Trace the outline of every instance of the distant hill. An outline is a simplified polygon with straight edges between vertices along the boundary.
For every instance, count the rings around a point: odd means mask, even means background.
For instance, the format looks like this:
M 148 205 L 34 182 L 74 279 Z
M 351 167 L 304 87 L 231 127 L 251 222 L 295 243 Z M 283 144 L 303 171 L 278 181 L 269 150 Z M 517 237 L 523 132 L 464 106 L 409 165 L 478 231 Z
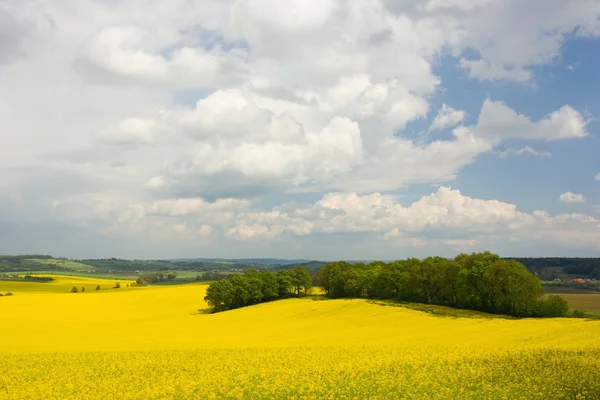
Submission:
M 266 258 L 246 258 L 236 259 L 214 258 L 184 258 L 180 259 L 171 259 L 167 261 L 174 262 L 201 262 L 220 263 L 218 262 L 227 263 L 243 264 L 266 265 L 281 265 L 302 264 L 310 262 L 312 260 L 304 259 L 288 259 Z

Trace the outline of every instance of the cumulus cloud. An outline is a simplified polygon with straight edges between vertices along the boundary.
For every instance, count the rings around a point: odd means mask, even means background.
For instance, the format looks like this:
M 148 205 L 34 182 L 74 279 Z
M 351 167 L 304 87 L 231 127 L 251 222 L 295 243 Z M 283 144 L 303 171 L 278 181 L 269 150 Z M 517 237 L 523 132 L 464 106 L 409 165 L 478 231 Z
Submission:
M 534 67 L 554 61 L 567 34 L 598 36 L 600 8 L 594 0 L 572 3 L 550 0 L 542 9 L 533 1 L 510 2 L 461 0 L 395 1 L 330 0 L 318 2 L 251 0 L 175 0 L 154 4 L 152 9 L 141 13 L 139 0 L 110 1 L 80 0 L 29 2 L 10 0 L 0 5 L 0 91 L 12 95 L 0 97 L 0 122 L 7 135 L 0 135 L 0 148 L 9 150 L 0 159 L 0 186 L 8 208 L 0 222 L 19 212 L 43 223 L 74 224 L 87 232 L 117 232 L 127 225 L 129 237 L 175 232 L 206 239 L 270 237 L 270 244 L 287 234 L 301 235 L 353 232 L 393 236 L 394 229 L 417 233 L 438 209 L 418 212 L 434 200 L 455 208 L 459 198 L 454 191 L 438 193 L 422 203 L 402 207 L 385 193 L 417 183 L 436 184 L 454 179 L 462 168 L 511 139 L 548 140 L 580 138 L 588 135 L 586 118 L 569 105 L 546 110 L 547 116 L 533 119 L 501 102 L 485 100 L 476 124 L 465 124 L 466 112 L 443 104 L 429 130 L 452 129 L 445 139 L 415 140 L 405 128 L 415 122 L 428 124 L 433 98 L 447 87 L 433 69 L 440 55 L 448 52 L 474 79 L 534 80 Z M 323 198 L 308 208 L 291 211 L 277 205 L 288 195 L 301 192 Z M 491 222 L 511 225 L 526 217 L 497 204 L 503 210 Z M 378 231 L 347 207 L 363 207 L 384 229 Z M 484 245 L 481 239 L 446 239 L 435 242 L 441 245 Z M 444 219 L 432 221 L 432 228 L 469 219 L 453 215 L 449 222 Z M 529 146 L 506 154 L 536 154 Z M 252 208 L 259 201 L 274 205 L 272 209 Z M 468 206 L 484 214 L 481 203 L 471 202 Z M 415 244 L 427 240 L 410 234 Z M 393 216 L 381 220 L 379 211 Z
M 455 126 L 464 120 L 466 116 L 465 112 L 461 110 L 456 110 L 444 104 L 438 111 L 438 113 L 429 128 L 429 131 L 442 130 L 451 127 Z
M 567 203 L 582 203 L 586 202 L 586 199 L 584 195 L 580 194 L 576 194 L 569 191 L 564 193 L 559 196 L 559 200 L 562 202 Z
M 595 180 L 600 181 L 600 172 L 596 174 L 594 178 Z
M 328 193 L 312 204 L 290 204 L 268 208 L 236 199 L 221 199 L 211 202 L 201 199 L 170 199 L 147 203 L 131 204 L 120 212 L 113 201 L 86 203 L 88 198 L 68 199 L 69 218 L 88 220 L 95 214 L 109 214 L 114 221 L 106 232 L 112 234 L 136 232 L 151 232 L 166 240 L 206 238 L 213 240 L 233 240 L 261 243 L 285 239 L 332 236 L 355 234 L 367 235 L 364 240 L 391 244 L 397 242 L 425 248 L 445 248 L 452 251 L 499 243 L 528 240 L 539 238 L 563 245 L 569 234 L 576 232 L 581 241 L 578 246 L 597 247 L 597 236 L 600 232 L 600 222 L 593 217 L 581 214 L 552 215 L 545 211 L 522 212 L 513 204 L 498 201 L 473 198 L 463 195 L 460 191 L 446 187 L 441 187 L 436 191 L 404 206 L 396 196 L 377 193 L 365 195 L 349 192 Z M 85 207 L 88 213 L 77 213 Z M 171 227 L 161 233 L 160 227 Z M 55 212 L 60 212 L 60 206 L 54 207 Z
M 182 85 L 186 87 L 194 86 L 203 87 L 213 87 L 218 84 L 222 85 L 240 81 L 244 71 L 244 58 L 247 57 L 246 50 L 241 48 L 224 50 L 219 46 L 215 46 L 208 51 L 203 47 L 193 47 L 183 46 L 167 53 L 164 48 L 157 48 L 156 44 L 161 44 L 161 40 L 144 28 L 133 25 L 117 25 L 103 28 L 96 34 L 90 42 L 85 59 L 92 64 L 108 73 L 127 78 L 138 78 L 168 84 Z
M 483 104 L 478 120 L 477 128 L 480 135 L 494 140 L 511 139 L 536 139 L 549 141 L 570 138 L 579 138 L 587 136 L 586 128 L 587 122 L 580 113 L 569 106 L 565 106 L 553 112 L 536 122 L 532 122 L 530 118 L 523 115 L 518 114 L 504 103 L 492 101 L 488 99 Z
M 175 110 L 159 117 L 153 124 L 171 133 L 172 140 L 185 140 L 185 150 L 172 155 L 173 161 L 167 161 L 162 171 L 149 179 L 147 186 L 182 194 L 193 184 L 206 190 L 219 189 L 221 195 L 232 195 L 242 182 L 252 182 L 257 187 L 309 191 L 320 191 L 334 189 L 368 191 L 392 190 L 412 182 L 442 182 L 452 179 L 460 168 L 471 163 L 478 155 L 491 150 L 505 139 L 555 140 L 587 136 L 586 122 L 580 113 L 566 106 L 535 122 L 529 118 L 518 114 L 502 102 L 484 101 L 477 124 L 469 127 L 459 126 L 452 130 L 452 140 L 439 140 L 424 143 L 394 135 L 386 121 L 374 122 L 351 113 L 353 119 L 315 111 L 307 107 L 287 104 L 276 107 L 251 92 L 237 89 L 216 92 L 197 102 L 194 108 Z M 432 125 L 433 130 L 458 124 L 464 117 L 464 113 L 444 105 Z M 501 152 L 501 156 L 529 154 L 547 156 L 527 146 L 519 150 Z M 394 109 L 399 113 L 409 112 L 412 119 L 426 111 L 404 106 Z M 226 177 L 217 185 L 213 185 L 214 177 Z

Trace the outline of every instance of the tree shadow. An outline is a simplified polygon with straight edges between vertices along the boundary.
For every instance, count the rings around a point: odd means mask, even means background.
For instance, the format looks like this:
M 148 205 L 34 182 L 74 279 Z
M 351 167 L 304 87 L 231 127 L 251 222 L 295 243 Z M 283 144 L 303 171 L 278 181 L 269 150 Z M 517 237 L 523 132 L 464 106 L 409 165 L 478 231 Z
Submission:
M 209 307 L 206 308 L 200 309 L 199 309 L 195 312 L 191 314 L 193 315 L 198 315 L 213 314 L 213 309 Z

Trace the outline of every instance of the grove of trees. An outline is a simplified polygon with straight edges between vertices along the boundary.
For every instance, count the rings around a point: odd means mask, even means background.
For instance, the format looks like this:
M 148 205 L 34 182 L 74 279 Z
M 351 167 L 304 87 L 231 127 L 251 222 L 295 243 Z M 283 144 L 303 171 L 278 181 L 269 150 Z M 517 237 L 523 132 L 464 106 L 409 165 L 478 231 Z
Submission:
M 560 257 L 542 257 L 540 258 L 515 258 L 515 260 L 520 262 L 526 266 L 530 271 L 538 273 L 541 276 L 545 276 L 547 280 L 553 280 L 556 276 L 556 270 L 562 271 L 565 274 L 567 274 L 592 278 L 600 279 L 600 258 L 580 258 L 576 257 L 572 258 Z
M 312 278 L 309 272 L 302 266 L 297 266 L 289 270 L 281 270 L 276 272 L 264 271 L 259 271 L 255 269 L 248 269 L 242 274 L 237 274 L 211 283 L 206 292 L 205 301 L 212 307 L 214 312 L 218 312 L 285 298 L 307 295 L 312 286 Z
M 460 254 L 453 260 L 440 257 L 429 257 L 423 260 L 412 258 L 387 263 L 381 262 L 364 263 L 330 262 L 317 272 L 314 278 L 314 284 L 323 287 L 328 297 L 335 298 L 361 298 L 384 299 L 442 305 L 520 317 L 557 317 L 566 316 L 568 312 L 568 303 L 557 295 L 543 299 L 544 292 L 540 280 L 526 269 L 524 265 L 514 260 L 503 260 L 496 254 L 486 253 Z
M 173 271 L 165 273 L 161 272 L 140 275 L 136 280 L 137 285 L 144 286 L 142 285 L 153 284 L 161 282 L 174 281 L 177 277 L 177 273 Z

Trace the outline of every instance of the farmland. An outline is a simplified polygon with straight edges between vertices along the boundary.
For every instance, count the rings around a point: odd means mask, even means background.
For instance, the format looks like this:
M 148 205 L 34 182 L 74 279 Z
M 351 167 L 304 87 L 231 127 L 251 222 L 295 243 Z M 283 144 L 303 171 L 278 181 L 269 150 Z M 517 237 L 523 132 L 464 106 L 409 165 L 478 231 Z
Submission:
M 600 317 L 600 293 L 594 293 L 587 294 L 573 293 L 562 293 L 559 295 L 568 302 L 571 309 L 576 309 L 584 312 L 587 314 L 594 315 Z
M 112 289 L 114 282 L 69 276 L 47 283 L 0 282 L 0 292 L 12 291 L 14 296 L 0 298 L 1 352 L 4 372 L 0 378 L 0 397 L 4 399 L 39 398 L 125 398 L 129 399 L 188 398 L 468 398 L 597 398 L 600 394 L 600 321 L 580 319 L 516 319 L 490 318 L 487 314 L 470 312 L 467 317 L 436 315 L 404 307 L 386 307 L 361 299 L 315 301 L 311 298 L 288 299 L 211 315 L 203 299 L 207 284 L 139 287 Z M 68 293 L 71 286 L 86 286 L 85 293 Z M 98 284 L 106 290 L 86 290 Z
M 73 287 L 77 287 L 80 291 L 83 287 L 87 292 L 95 291 L 98 286 L 101 290 L 114 288 L 117 282 L 125 288 L 135 281 L 127 280 L 116 280 L 64 275 L 66 276 L 49 274 L 42 276 L 53 277 L 52 281 L 47 283 L 12 281 L 0 281 L 0 293 L 6 292 L 10 292 L 16 295 L 58 293 L 70 293 Z

